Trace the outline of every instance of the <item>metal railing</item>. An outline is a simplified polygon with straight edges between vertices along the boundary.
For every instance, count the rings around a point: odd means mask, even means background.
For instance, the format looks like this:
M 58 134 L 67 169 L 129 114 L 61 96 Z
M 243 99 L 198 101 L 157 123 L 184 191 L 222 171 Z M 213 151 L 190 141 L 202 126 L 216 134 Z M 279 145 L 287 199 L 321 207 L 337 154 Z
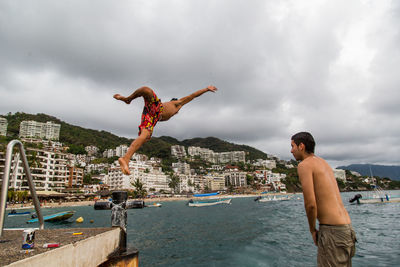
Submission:
M 7 146 L 7 150 L 5 158 L 4 174 L 2 184 L 1 196 L 0 201 L 0 237 L 2 236 L 4 223 L 5 213 L 5 208 L 7 199 L 7 195 L 9 186 L 9 182 L 12 159 L 13 149 L 16 144 L 19 148 L 23 165 L 28 183 L 31 195 L 33 201 L 40 225 L 40 229 L 44 229 L 44 223 L 39 201 L 36 192 L 29 166 L 23 145 L 19 140 L 11 140 Z M 16 161 L 15 164 L 19 164 Z

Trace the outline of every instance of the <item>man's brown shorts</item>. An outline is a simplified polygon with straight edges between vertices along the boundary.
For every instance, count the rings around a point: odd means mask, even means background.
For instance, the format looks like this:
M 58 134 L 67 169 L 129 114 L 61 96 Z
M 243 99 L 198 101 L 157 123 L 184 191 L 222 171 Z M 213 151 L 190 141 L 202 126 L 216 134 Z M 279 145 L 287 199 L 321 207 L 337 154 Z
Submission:
M 354 231 L 351 225 L 326 225 L 320 224 L 318 234 L 318 255 L 317 260 L 318 266 L 351 266 L 351 259 L 355 254 L 355 248 L 356 236 Z

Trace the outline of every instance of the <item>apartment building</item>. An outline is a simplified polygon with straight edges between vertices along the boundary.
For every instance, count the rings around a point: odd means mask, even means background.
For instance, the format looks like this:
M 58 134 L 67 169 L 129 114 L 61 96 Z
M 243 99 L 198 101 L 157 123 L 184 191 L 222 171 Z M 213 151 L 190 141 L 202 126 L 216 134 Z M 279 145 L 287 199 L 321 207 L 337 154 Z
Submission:
M 107 182 L 111 190 L 120 189 L 134 189 L 132 184 L 138 179 L 143 184 L 143 188 L 147 190 L 148 192 L 153 191 L 171 191 L 168 185 L 168 177 L 161 170 L 161 168 L 156 168 L 146 162 L 130 161 L 129 164 L 129 168 L 132 175 L 125 175 L 122 173 L 118 162 L 112 165 L 109 169 Z
M 60 192 L 68 186 L 69 169 L 68 165 L 70 155 L 63 153 L 38 149 L 27 148 L 27 157 L 33 181 L 37 191 L 56 191 Z M 11 171 L 9 183 L 9 188 L 17 190 L 29 190 L 29 188 L 21 159 L 19 153 L 14 153 L 11 163 Z M 75 174 L 77 180 L 83 180 L 83 173 L 82 172 Z M 4 160 L 0 160 L 0 169 L 4 174 Z M 5 158 L 3 154 L 1 158 Z M 0 178 L 4 178 L 2 174 Z
M 274 160 L 269 160 L 257 159 L 253 165 L 259 167 L 264 167 L 268 169 L 272 169 L 276 168 L 276 161 Z
M 126 153 L 128 149 L 128 146 L 126 145 L 121 145 L 117 147 L 116 147 L 115 151 L 115 155 L 119 157 L 123 157 Z
M 85 149 L 86 153 L 87 151 L 88 156 L 93 156 L 97 155 L 98 151 L 99 153 L 99 148 L 95 146 L 91 145 L 90 146 L 86 146 Z
M 20 138 L 37 138 L 51 140 L 59 140 L 60 131 L 61 125 L 59 124 L 54 123 L 50 121 L 44 123 L 33 121 L 22 121 L 20 125 L 20 130 L 19 134 Z
M 68 188 L 81 188 L 83 185 L 84 168 L 79 168 L 74 166 L 68 166 Z
M 247 154 L 243 151 L 237 151 L 225 152 L 217 153 L 212 150 L 204 148 L 190 146 L 189 148 L 188 146 L 188 152 L 189 156 L 193 157 L 198 156 L 202 159 L 215 164 L 223 164 L 231 162 L 245 162 L 245 154 Z
M 179 187 L 179 192 L 195 192 L 195 187 L 194 180 L 190 175 L 180 174 L 178 176 L 180 180 Z
M 6 136 L 7 132 L 7 129 L 8 123 L 6 118 L 0 117 L 0 135 L 5 136 Z
M 246 172 L 243 172 L 235 170 L 236 171 L 228 171 L 224 172 L 225 182 L 225 186 L 229 186 L 231 185 L 235 187 L 240 187 L 247 186 Z
M 172 147 L 171 145 L 171 155 L 176 158 L 180 159 L 185 158 L 187 154 L 186 155 L 186 150 L 184 146 L 177 145 L 173 145 Z
M 205 180 L 205 185 L 212 191 L 218 191 L 225 190 L 225 179 L 224 174 L 217 173 L 214 173 L 210 174 L 206 174 L 208 175 L 204 176 Z
M 181 174 L 190 175 L 191 171 L 190 168 L 190 164 L 188 164 L 184 162 L 178 162 L 176 163 L 172 163 L 172 168 L 175 173 Z

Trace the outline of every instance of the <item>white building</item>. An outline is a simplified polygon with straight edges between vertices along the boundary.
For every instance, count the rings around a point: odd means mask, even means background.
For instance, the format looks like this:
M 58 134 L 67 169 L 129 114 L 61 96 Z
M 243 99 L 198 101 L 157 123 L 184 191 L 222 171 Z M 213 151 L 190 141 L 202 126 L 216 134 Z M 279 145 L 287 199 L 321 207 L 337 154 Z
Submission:
M 268 169 L 272 169 L 276 168 L 276 161 L 274 160 L 269 160 L 257 159 L 255 163 L 254 164 L 255 166 L 264 167 Z
M 0 135 L 6 136 L 7 132 L 7 129 L 8 123 L 6 118 L 0 117 Z
M 344 182 L 346 182 L 346 174 L 345 170 L 339 169 L 333 169 L 334 175 L 336 179 L 339 179 L 343 181 Z
M 68 187 L 69 183 L 78 187 L 82 184 L 83 178 L 83 170 L 78 168 L 70 167 L 70 154 L 63 153 L 38 149 L 27 148 L 27 156 L 33 181 L 37 191 L 56 191 L 60 192 L 64 189 Z M 22 190 L 29 190 L 27 180 L 21 159 L 19 153 L 15 153 L 11 163 L 11 171 L 9 185 L 9 189 Z M 4 168 L 4 161 L 0 159 L 0 169 L 2 172 L 0 178 L 3 178 Z M 4 153 L 2 157 L 4 160 Z
M 171 154 L 172 156 L 177 158 L 180 159 L 186 157 L 186 151 L 184 146 L 177 145 L 173 145 L 172 147 L 171 145 Z
M 94 156 L 98 153 L 99 149 L 98 147 L 91 145 L 90 146 L 86 146 L 85 149 L 85 150 L 88 154 L 90 156 Z
M 115 156 L 122 157 L 125 155 L 128 149 L 128 146 L 126 145 L 121 145 L 117 147 L 116 146 L 115 152 Z
M 227 186 L 231 185 L 235 187 L 240 187 L 247 186 L 246 172 L 236 171 L 227 171 L 225 172 L 224 173 L 225 181 L 225 185 Z
M 117 160 L 114 165 L 110 168 L 109 168 L 107 185 L 108 184 L 111 190 L 120 189 L 127 189 L 131 190 L 135 188 L 131 185 L 138 179 L 143 184 L 143 188 L 147 190 L 147 192 L 154 191 L 170 191 L 170 188 L 168 186 L 168 177 L 161 170 L 161 168 L 155 168 L 151 165 L 144 162 L 130 161 L 129 164 L 130 175 L 124 175 L 121 170 Z
M 172 168 L 175 173 L 181 174 L 190 175 L 191 171 L 190 169 L 190 165 L 184 162 L 178 162 L 176 163 L 172 163 Z
M 103 153 L 103 157 L 106 158 L 110 158 L 116 156 L 116 150 L 114 149 L 106 149 Z
M 245 162 L 245 152 L 243 151 L 237 151 L 225 152 L 217 153 L 212 150 L 204 148 L 190 146 L 189 148 L 188 146 L 188 153 L 190 157 L 198 156 L 202 159 L 212 163 L 218 164 L 219 163 L 224 164 L 230 162 Z
M 59 140 L 60 131 L 61 125 L 59 124 L 54 123 L 50 121 L 44 123 L 33 121 L 22 121 L 20 125 L 20 129 L 19 136 L 22 138 L 37 138 L 51 140 Z
M 179 187 L 179 193 L 184 192 L 195 192 L 194 176 L 193 178 L 189 175 L 181 174 L 179 175 L 178 175 L 180 180 Z

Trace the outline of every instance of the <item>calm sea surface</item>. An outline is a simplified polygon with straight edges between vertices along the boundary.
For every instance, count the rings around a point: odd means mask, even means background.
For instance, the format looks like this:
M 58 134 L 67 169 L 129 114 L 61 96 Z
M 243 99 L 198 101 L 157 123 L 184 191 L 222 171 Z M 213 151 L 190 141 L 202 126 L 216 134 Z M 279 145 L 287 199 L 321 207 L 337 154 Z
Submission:
M 220 205 L 200 208 L 188 207 L 184 201 L 172 202 L 164 202 L 161 208 L 128 209 L 128 245 L 138 248 L 140 266 L 316 266 L 316 248 L 313 244 L 304 210 L 302 195 L 297 195 L 291 201 L 258 203 L 253 201 L 254 198 L 235 198 L 230 205 Z M 343 193 L 342 197 L 349 212 L 358 239 L 356 255 L 353 259 L 353 266 L 400 266 L 400 203 L 350 205 L 347 200 L 357 193 Z M 76 224 L 72 218 L 71 222 L 54 224 L 46 223 L 45 228 L 94 227 L 110 227 L 110 211 L 96 211 L 90 206 L 79 207 L 43 209 L 44 215 L 66 210 L 75 210 L 74 220 L 80 216 L 86 220 L 81 224 Z M 5 227 L 27 227 L 27 217 L 6 217 Z M 400 196 L 400 191 L 391 191 L 391 196 Z M 91 225 L 90 220 L 95 220 Z

